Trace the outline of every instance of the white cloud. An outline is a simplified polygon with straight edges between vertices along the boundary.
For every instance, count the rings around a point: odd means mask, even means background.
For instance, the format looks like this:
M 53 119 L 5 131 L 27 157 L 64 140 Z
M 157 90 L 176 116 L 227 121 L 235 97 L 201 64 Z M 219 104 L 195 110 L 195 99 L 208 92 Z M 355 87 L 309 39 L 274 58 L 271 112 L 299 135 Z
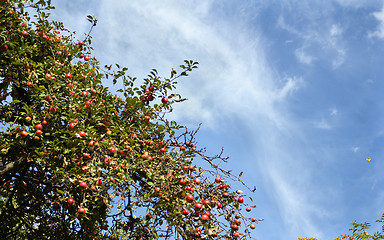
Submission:
M 300 48 L 295 50 L 295 55 L 299 61 L 301 63 L 306 65 L 310 65 L 315 59 L 314 57 L 309 55 L 306 53 L 305 53 L 303 48 Z
M 338 68 L 344 63 L 347 52 L 343 42 L 343 26 L 332 20 L 332 11 L 334 11 L 330 3 L 326 2 L 322 2 L 317 5 L 312 5 L 304 4 L 300 1 L 295 2 L 289 1 L 285 1 L 286 9 L 295 9 L 296 16 L 292 18 L 292 11 L 283 12 L 278 19 L 277 26 L 298 37 L 301 42 L 301 46 L 295 50 L 295 55 L 300 63 L 308 65 L 312 64 L 314 60 L 327 60 L 332 59 L 330 62 L 333 68 Z M 318 52 L 319 47 L 324 51 Z M 323 20 L 327 18 L 327 22 Z
M 373 15 L 376 19 L 377 20 L 379 21 L 379 25 L 376 31 L 368 35 L 369 37 L 373 37 L 384 38 L 384 5 L 380 12 L 374 12 Z
M 333 36 L 331 37 L 341 35 L 343 31 L 341 27 L 337 24 L 333 24 L 331 27 L 330 32 L 330 36 Z

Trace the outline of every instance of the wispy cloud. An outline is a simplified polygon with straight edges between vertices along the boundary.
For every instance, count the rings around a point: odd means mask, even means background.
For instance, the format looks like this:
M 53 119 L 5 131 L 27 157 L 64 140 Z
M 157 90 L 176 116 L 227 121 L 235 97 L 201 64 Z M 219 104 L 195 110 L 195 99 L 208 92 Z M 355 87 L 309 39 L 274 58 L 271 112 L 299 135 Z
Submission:
M 277 26 L 296 36 L 301 43 L 301 47 L 297 48 L 294 53 L 299 62 L 306 65 L 310 65 L 315 60 L 320 59 L 324 61 L 331 59 L 331 64 L 333 68 L 338 68 L 344 63 L 347 52 L 343 44 L 342 36 L 344 31 L 342 26 L 334 20 L 332 20 L 333 8 L 331 2 L 323 2 L 317 6 L 300 3 L 302 2 L 287 1 L 284 4 L 288 6 L 286 11 L 282 11 L 277 23 Z M 291 17 L 291 9 L 295 9 L 296 17 Z M 324 49 L 324 52 L 321 54 L 317 51 L 318 47 Z M 305 24 L 299 24 L 299 22 L 303 22 L 304 20 Z M 323 19 L 329 19 L 326 21 Z
M 368 37 L 373 37 L 384 38 L 384 5 L 381 10 L 382 11 L 376 12 L 374 12 L 373 15 L 379 23 L 378 27 L 377 27 L 376 31 L 372 32 L 368 34 Z

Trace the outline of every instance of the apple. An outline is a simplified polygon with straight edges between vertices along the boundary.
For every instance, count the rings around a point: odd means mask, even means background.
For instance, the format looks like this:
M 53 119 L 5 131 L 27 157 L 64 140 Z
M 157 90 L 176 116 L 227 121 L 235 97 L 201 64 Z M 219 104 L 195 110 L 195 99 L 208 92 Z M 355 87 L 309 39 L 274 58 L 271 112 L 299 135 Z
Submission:
M 222 205 L 219 201 L 217 204 L 218 209 L 219 208 L 223 207 L 222 206 Z
M 88 56 L 84 56 L 84 60 L 87 61 L 89 61 L 90 57 Z
M 255 229 L 256 227 L 256 225 L 255 224 L 250 224 L 249 226 L 251 229 Z
M 221 178 L 220 177 L 216 177 L 215 180 L 216 183 L 220 183 L 221 182 Z
M 196 203 L 195 206 L 195 208 L 200 209 L 202 208 L 202 204 L 200 203 Z
M 28 135 L 27 131 L 23 130 L 20 132 L 20 134 L 22 137 L 26 137 Z
M 41 135 L 43 132 L 39 129 L 37 130 L 36 130 L 35 134 L 37 135 Z
M 200 184 L 201 183 L 200 179 L 196 178 L 192 180 L 194 181 L 193 182 L 197 184 Z
M 163 104 L 166 104 L 168 102 L 168 98 L 167 97 L 163 97 L 162 100 L 161 100 Z
M 71 122 L 68 126 L 69 129 L 74 129 L 74 128 L 76 124 L 73 122 Z
M 86 91 L 84 91 L 81 93 L 84 97 L 88 95 L 88 92 Z
M 27 85 L 28 87 L 32 87 L 33 86 L 33 82 L 29 81 L 28 80 Z
M 204 214 L 199 218 L 203 221 L 208 221 L 209 220 L 209 216 L 205 214 Z
M 185 209 L 185 210 L 182 211 L 183 216 L 184 215 L 188 215 L 189 213 L 189 211 Z
M 78 213 L 83 214 L 87 213 L 86 212 L 86 209 L 82 208 L 79 208 L 78 211 Z
M 239 197 L 238 200 L 239 203 L 243 203 L 244 201 L 243 197 Z
M 84 137 L 86 136 L 86 133 L 83 131 L 79 131 L 78 134 L 79 136 Z
M 22 31 L 23 36 L 24 35 L 28 35 L 28 33 L 25 29 L 24 31 Z
M 3 45 L 1 45 L 2 52 L 3 51 L 7 51 L 8 50 L 8 46 L 5 44 Z
M 42 124 L 36 124 L 35 128 L 38 130 L 42 130 L 43 128 Z
M 59 34 L 60 33 L 58 29 L 54 29 L 53 31 L 55 34 Z
M 57 108 L 52 106 L 49 108 L 49 112 L 53 114 L 57 112 Z
M 67 200 L 68 205 L 69 204 L 73 204 L 75 202 L 74 199 L 70 198 Z
M 241 220 L 239 219 L 235 219 L 234 222 L 236 225 L 241 225 Z
M 251 207 L 246 207 L 246 211 L 249 212 L 251 211 Z
M 212 203 L 208 200 L 204 200 L 201 202 L 205 205 L 209 205 Z
M 87 183 L 85 182 L 80 182 L 79 185 L 79 187 L 84 189 L 87 188 Z
M 186 200 L 189 202 L 193 201 L 194 199 L 193 195 L 189 194 L 186 196 Z
M 185 183 L 185 181 L 182 177 L 179 181 L 180 186 L 181 185 L 184 185 Z
M 231 227 L 232 230 L 237 231 L 239 229 L 238 225 L 234 224 L 232 224 Z
M 46 120 L 43 120 L 42 123 L 42 125 L 46 126 L 48 124 Z
M 113 147 L 110 147 L 109 150 L 111 153 L 115 153 L 116 151 L 117 150 Z
M 160 187 L 155 187 L 155 189 L 153 189 L 157 192 L 158 192 L 160 191 Z
M 66 73 L 65 76 L 65 78 L 69 78 L 68 79 L 72 78 L 72 77 L 71 73 Z
M 101 185 L 102 183 L 102 179 L 98 178 L 100 179 L 96 179 L 98 180 L 96 181 L 98 185 Z

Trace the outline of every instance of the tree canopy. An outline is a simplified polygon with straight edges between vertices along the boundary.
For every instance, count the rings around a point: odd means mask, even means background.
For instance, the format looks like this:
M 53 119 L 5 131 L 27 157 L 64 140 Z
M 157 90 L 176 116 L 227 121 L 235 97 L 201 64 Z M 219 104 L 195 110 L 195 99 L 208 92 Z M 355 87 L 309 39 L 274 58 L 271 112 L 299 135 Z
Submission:
M 13 0 L 0 2 L 0 105 L 1 133 L 0 144 L 0 239 L 7 239 L 218 239 L 251 238 L 250 230 L 256 227 L 257 220 L 252 217 L 252 198 L 244 195 L 242 191 L 231 187 L 236 180 L 250 193 L 256 189 L 249 189 L 239 177 L 221 168 L 221 163 L 227 160 L 221 153 L 211 157 L 205 155 L 204 149 L 196 146 L 195 131 L 191 131 L 175 122 L 167 119 L 167 113 L 172 112 L 172 105 L 185 100 L 176 91 L 176 82 L 196 68 L 198 63 L 191 60 L 186 61 L 176 69 L 171 69 L 169 78 L 161 78 L 155 69 L 150 72 L 147 78 L 139 80 L 126 74 L 127 69 L 117 64 L 103 67 L 92 54 L 91 36 L 87 33 L 83 39 L 76 39 L 77 35 L 64 27 L 63 23 L 49 20 L 49 11 L 54 9 L 49 0 L 30 1 Z M 124 88 L 114 93 L 102 84 L 104 80 L 123 84 Z M 210 167 L 206 169 L 196 165 L 196 159 L 205 160 Z M 88 16 L 91 30 L 98 23 L 94 17 Z

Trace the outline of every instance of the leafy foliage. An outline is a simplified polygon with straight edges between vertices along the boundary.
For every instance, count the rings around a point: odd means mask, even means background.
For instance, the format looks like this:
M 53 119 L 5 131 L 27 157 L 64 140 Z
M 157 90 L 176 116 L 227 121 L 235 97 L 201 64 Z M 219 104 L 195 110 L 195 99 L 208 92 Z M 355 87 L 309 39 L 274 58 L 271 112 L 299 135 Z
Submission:
M 179 71 L 172 69 L 169 78 L 162 79 L 154 69 L 142 82 L 126 74 L 127 68 L 118 65 L 101 67 L 98 61 L 92 56 L 91 31 L 98 21 L 92 16 L 87 17 L 93 26 L 83 40 L 76 41 L 74 33 L 65 28 L 61 22 L 49 21 L 49 10 L 53 9 L 49 0 L 29 1 L 2 1 L 0 8 L 0 118 L 2 127 L 0 142 L 0 239 L 7 239 L 172 239 L 230 239 L 251 237 L 249 228 L 253 229 L 257 220 L 246 215 L 251 209 L 242 191 L 232 189 L 230 183 L 235 180 L 244 183 L 237 177 L 218 166 L 227 160 L 220 154 L 210 157 L 196 147 L 195 137 L 196 131 L 191 131 L 173 121 L 167 120 L 167 113 L 172 111 L 172 104 L 186 100 L 175 92 L 177 79 L 189 74 L 199 63 L 185 60 Z M 111 79 L 113 83 L 122 82 L 125 88 L 118 91 L 118 95 L 112 93 L 102 85 L 102 79 Z M 196 159 L 202 159 L 210 163 L 211 169 L 204 169 L 195 165 Z

